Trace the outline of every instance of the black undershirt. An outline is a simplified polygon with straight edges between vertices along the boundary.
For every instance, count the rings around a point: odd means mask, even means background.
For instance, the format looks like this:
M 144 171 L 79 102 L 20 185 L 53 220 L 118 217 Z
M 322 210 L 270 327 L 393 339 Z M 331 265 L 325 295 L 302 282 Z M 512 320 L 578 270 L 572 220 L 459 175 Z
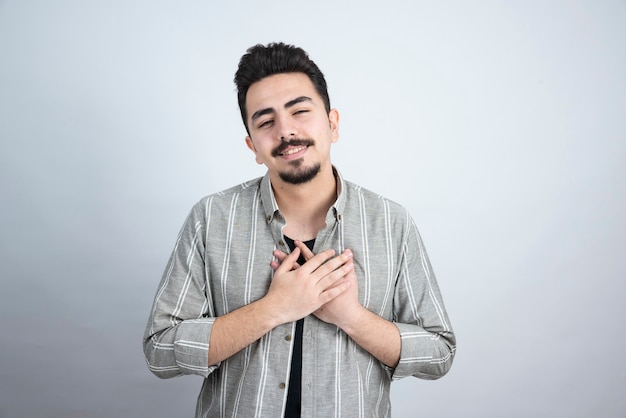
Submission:
M 301 407 L 301 385 L 302 363 L 302 349 L 303 329 L 304 319 L 301 319 L 296 322 L 296 329 L 294 339 L 294 347 L 291 364 L 291 369 L 288 388 L 287 401 L 285 413 L 285 418 L 291 418 L 300 417 Z M 285 240 L 292 252 L 295 247 L 294 240 L 285 236 Z M 303 243 L 312 251 L 315 239 Z M 306 261 L 301 254 L 297 262 L 301 265 Z

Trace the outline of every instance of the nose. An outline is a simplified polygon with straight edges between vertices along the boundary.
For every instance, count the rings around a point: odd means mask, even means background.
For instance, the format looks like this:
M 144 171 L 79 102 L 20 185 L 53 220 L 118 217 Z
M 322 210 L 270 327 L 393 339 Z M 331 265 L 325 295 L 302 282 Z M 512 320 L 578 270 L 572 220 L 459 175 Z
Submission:
M 280 141 L 287 141 L 297 136 L 297 130 L 294 125 L 284 118 L 277 118 L 277 131 Z
M 283 135 L 280 136 L 280 140 L 283 141 L 288 141 L 296 136 L 295 133 L 291 133 L 285 136 Z

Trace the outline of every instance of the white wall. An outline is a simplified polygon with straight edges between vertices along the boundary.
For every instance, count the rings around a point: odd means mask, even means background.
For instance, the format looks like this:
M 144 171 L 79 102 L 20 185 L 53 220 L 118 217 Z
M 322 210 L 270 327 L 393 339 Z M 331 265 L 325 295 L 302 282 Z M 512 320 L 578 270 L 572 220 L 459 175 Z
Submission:
M 0 0 L 0 318 L 0 417 L 160 417 L 191 416 L 202 379 L 191 377 L 162 381 L 149 374 L 143 360 L 141 338 L 157 284 L 186 213 L 200 197 L 263 174 L 244 145 L 232 78 L 239 58 L 251 44 L 281 40 L 304 47 L 327 75 L 332 103 L 341 113 L 341 140 L 334 147 L 334 161 L 346 177 L 407 206 L 420 226 L 460 343 L 451 374 L 436 382 L 407 379 L 393 384 L 394 417 L 589 417 L 624 417 L 626 380 L 624 322 L 626 219 L 626 1 L 465 1 L 311 2 L 18 1 Z

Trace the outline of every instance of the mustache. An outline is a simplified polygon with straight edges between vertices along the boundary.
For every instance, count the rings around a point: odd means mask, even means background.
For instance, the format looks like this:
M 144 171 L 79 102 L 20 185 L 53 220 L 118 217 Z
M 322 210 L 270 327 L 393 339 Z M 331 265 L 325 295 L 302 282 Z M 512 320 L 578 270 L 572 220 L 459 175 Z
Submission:
M 272 156 L 275 157 L 279 156 L 281 154 L 291 146 L 313 146 L 315 141 L 308 139 L 295 138 L 288 141 L 284 141 L 277 147 L 272 151 Z

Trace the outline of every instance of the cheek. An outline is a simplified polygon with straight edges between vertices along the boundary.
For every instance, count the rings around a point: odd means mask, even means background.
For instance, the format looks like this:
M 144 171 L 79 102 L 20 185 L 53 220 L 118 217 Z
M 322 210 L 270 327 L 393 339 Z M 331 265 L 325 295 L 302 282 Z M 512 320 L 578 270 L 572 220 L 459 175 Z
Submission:
M 272 148 L 269 144 L 257 143 L 254 151 L 255 155 L 255 159 L 258 164 L 264 164 L 267 160 L 271 158 Z

